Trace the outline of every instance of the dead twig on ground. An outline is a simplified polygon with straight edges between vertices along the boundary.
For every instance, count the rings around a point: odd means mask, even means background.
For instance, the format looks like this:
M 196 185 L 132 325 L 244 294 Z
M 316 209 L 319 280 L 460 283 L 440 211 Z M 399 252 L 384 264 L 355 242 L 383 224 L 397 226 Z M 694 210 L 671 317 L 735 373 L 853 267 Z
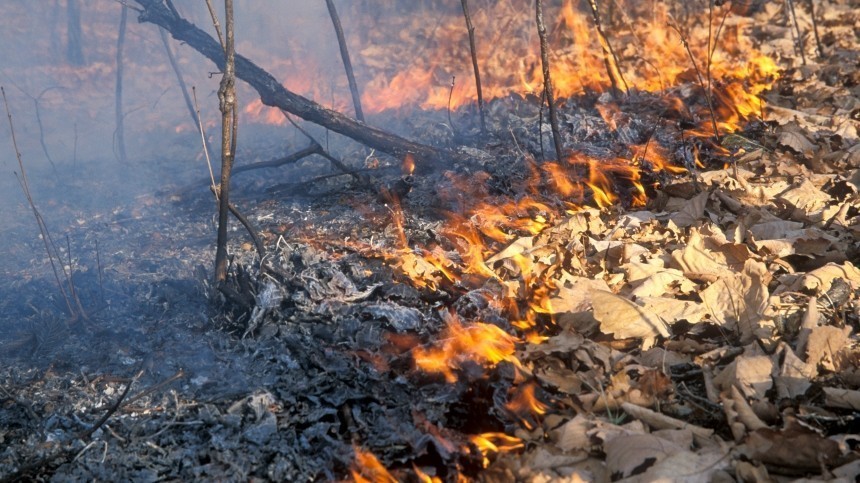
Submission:
M 536 16 L 536 20 L 540 41 L 540 45 L 542 65 L 542 71 L 544 79 L 544 91 L 546 96 L 557 159 L 561 160 L 563 154 L 557 114 L 550 71 L 547 36 L 546 26 L 544 22 L 542 0 L 535 0 Z
M 356 117 L 359 121 L 365 122 L 365 120 L 361 104 L 360 95 L 354 74 L 346 41 L 342 25 L 333 0 L 326 0 L 327 6 L 335 31 L 350 90 L 354 106 Z
M 127 157 L 124 133 L 124 118 L 122 98 L 123 98 L 123 73 L 124 69 L 123 56 L 127 25 L 128 8 L 121 4 L 121 15 L 119 24 L 116 57 L 115 105 L 115 117 L 114 154 L 118 157 L 120 162 L 127 163 Z
M 589 0 L 592 16 L 598 35 L 599 42 L 602 49 L 604 64 L 612 86 L 612 93 L 615 98 L 620 91 L 618 84 L 619 79 L 624 88 L 624 92 L 629 95 L 629 87 L 620 69 L 620 64 L 617 56 L 602 26 L 597 0 Z
M 476 48 L 475 37 L 474 33 L 475 29 L 471 19 L 468 4 L 468 0 L 461 0 L 462 7 L 468 32 L 471 56 L 475 79 L 479 111 L 480 117 L 481 133 L 485 135 L 487 131 L 486 126 L 481 80 Z

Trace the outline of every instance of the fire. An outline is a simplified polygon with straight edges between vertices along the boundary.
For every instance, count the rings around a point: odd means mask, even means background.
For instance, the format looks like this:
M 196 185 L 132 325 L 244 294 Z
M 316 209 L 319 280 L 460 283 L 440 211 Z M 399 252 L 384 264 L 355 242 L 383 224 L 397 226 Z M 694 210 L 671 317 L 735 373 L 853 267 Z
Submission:
M 383 466 L 373 453 L 364 450 L 358 447 L 354 447 L 355 457 L 351 470 L 351 475 L 356 483 L 397 483 L 397 479 L 389 473 L 387 469 Z
M 503 433 L 483 433 L 485 434 L 469 436 L 470 441 L 476 446 L 483 456 L 483 468 L 488 467 L 490 462 L 489 457 L 495 454 L 511 452 L 524 448 L 524 442 L 519 438 L 507 435 Z
M 517 387 L 514 397 L 505 405 L 506 409 L 519 418 L 522 425 L 528 429 L 533 429 L 533 425 L 528 418 L 545 414 L 550 407 L 535 396 L 536 385 L 534 381 Z
M 455 383 L 458 378 L 456 371 L 469 361 L 485 366 L 492 367 L 503 361 L 507 361 L 519 366 L 519 360 L 514 356 L 517 340 L 495 325 L 483 323 L 474 323 L 467 326 L 462 324 L 455 318 L 450 321 L 437 342 L 428 348 L 418 347 L 413 350 L 413 358 L 417 368 L 429 373 L 443 375 L 448 383 Z
M 616 80 L 622 76 L 631 89 L 678 97 L 670 88 L 695 81 L 691 58 L 680 39 L 680 29 L 701 71 L 710 73 L 713 95 L 728 112 L 721 112 L 721 130 L 737 130 L 740 121 L 763 112 L 759 93 L 770 87 L 778 75 L 776 64 L 757 50 L 748 32 L 754 21 L 729 13 L 722 27 L 719 23 L 731 5 L 716 6 L 709 25 L 707 8 L 676 30 L 672 6 L 665 2 L 648 3 L 620 0 L 614 17 L 603 20 L 620 62 L 608 65 Z M 387 19 L 392 27 L 349 39 L 354 63 L 364 79 L 360 89 L 363 107 L 368 112 L 421 108 L 435 110 L 453 109 L 476 102 L 477 93 L 472 78 L 466 29 L 462 16 L 454 10 L 429 23 L 407 16 Z M 484 98 L 489 100 L 514 94 L 539 93 L 543 83 L 532 8 L 513 0 L 501 0 L 473 13 Z M 561 98 L 606 91 L 612 84 L 603 57 L 603 39 L 597 34 L 591 15 L 578 1 L 566 0 L 549 17 L 556 20 L 552 30 L 551 66 L 557 96 Z M 269 69 L 285 80 L 287 88 L 314 99 L 329 99 L 333 109 L 350 105 L 344 80 L 324 69 L 305 48 L 277 62 Z M 264 122 L 283 124 L 283 117 L 254 100 L 246 109 L 249 117 Z M 609 115 L 614 106 L 598 107 L 612 130 L 615 123 Z M 327 91 L 318 80 L 322 72 L 335 78 Z M 708 29 L 721 32 L 716 45 L 708 45 Z

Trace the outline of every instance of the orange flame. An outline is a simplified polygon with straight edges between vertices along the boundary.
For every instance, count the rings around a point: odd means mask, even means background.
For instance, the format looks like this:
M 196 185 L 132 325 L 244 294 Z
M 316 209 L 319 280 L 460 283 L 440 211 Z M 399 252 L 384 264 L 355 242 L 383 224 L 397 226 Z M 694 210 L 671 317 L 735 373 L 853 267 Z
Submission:
M 437 342 L 429 348 L 418 347 L 413 350 L 413 357 L 416 367 L 426 372 L 443 375 L 448 383 L 455 383 L 458 378 L 455 371 L 468 361 L 474 362 L 486 366 L 492 367 L 503 361 L 510 361 L 519 367 L 519 361 L 514 354 L 517 340 L 495 325 L 480 323 L 475 323 L 465 327 L 455 317 L 448 325 Z
M 364 450 L 356 446 L 354 448 L 355 458 L 351 470 L 351 475 L 356 483 L 397 483 L 397 479 L 389 473 L 387 469 L 383 466 L 373 453 Z
M 524 448 L 524 442 L 519 438 L 507 435 L 503 433 L 484 433 L 480 435 L 474 435 L 469 437 L 470 441 L 476 446 L 483 456 L 483 468 L 488 467 L 490 462 L 489 457 L 494 454 L 512 452 Z
M 506 409 L 518 417 L 522 425 L 528 429 L 533 429 L 533 425 L 528 418 L 545 414 L 550 407 L 538 399 L 535 394 L 536 385 L 533 381 L 524 385 L 518 387 L 515 396 L 505 405 Z

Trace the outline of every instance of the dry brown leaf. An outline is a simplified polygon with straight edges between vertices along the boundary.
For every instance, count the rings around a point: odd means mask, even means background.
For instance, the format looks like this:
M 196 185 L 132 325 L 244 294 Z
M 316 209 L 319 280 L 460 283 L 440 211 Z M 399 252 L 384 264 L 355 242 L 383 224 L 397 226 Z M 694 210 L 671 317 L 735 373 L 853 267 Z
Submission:
M 769 220 L 756 224 L 749 228 L 749 232 L 754 236 L 756 240 L 774 240 L 787 238 L 791 234 L 798 233 L 803 227 L 803 223 L 783 220 Z
M 791 123 L 784 126 L 781 131 L 778 137 L 777 142 L 779 145 L 787 147 L 799 154 L 803 154 L 809 156 L 816 150 L 816 146 L 808 139 L 800 128 L 795 124 Z
M 704 216 L 705 209 L 710 193 L 708 192 L 702 192 L 686 202 L 682 209 L 671 216 L 670 219 L 677 226 L 682 228 L 690 226 L 694 224 Z
M 807 214 L 823 210 L 832 200 L 831 196 L 821 190 L 817 187 L 808 179 L 804 179 L 800 185 L 783 193 L 779 198 L 797 209 L 802 211 Z
M 645 308 L 648 312 L 658 314 L 661 319 L 668 324 L 673 324 L 679 321 L 685 320 L 690 323 L 695 323 L 699 322 L 708 314 L 708 310 L 701 304 L 692 301 L 661 297 L 641 297 L 637 299 L 638 304 Z
M 705 247 L 705 239 L 699 231 L 694 229 L 691 234 L 686 246 L 682 249 L 675 250 L 672 254 L 672 258 L 674 265 L 684 273 L 707 274 L 718 276 L 726 274 L 728 267 L 722 255 L 717 253 Z
M 828 291 L 834 279 L 841 278 L 848 282 L 852 282 L 855 286 L 860 284 L 860 271 L 848 261 L 840 265 L 833 263 L 829 263 L 826 265 L 810 272 L 798 279 L 792 286 L 790 290 L 797 291 L 805 289 L 808 290 L 817 290 L 819 293 Z
M 714 384 L 722 391 L 730 391 L 733 386 L 737 387 L 747 398 L 758 399 L 764 398 L 766 393 L 773 385 L 774 364 L 771 358 L 767 356 L 739 356 L 714 378 Z
M 822 464 L 831 466 L 840 460 L 840 450 L 837 442 L 823 437 L 814 432 L 794 429 L 778 431 L 765 428 L 751 432 L 746 441 L 746 446 L 752 460 L 757 460 L 779 467 L 819 471 Z
M 634 287 L 630 295 L 637 298 L 646 297 L 657 297 L 677 290 L 678 293 L 687 294 L 692 292 L 697 288 L 697 284 L 685 277 L 681 271 L 676 269 L 659 269 L 646 278 L 638 280 L 638 283 L 630 282 Z
M 609 291 L 609 287 L 603 280 L 599 280 L 583 277 L 567 277 L 566 284 L 558 288 L 558 293 L 548 300 L 547 312 L 551 314 L 572 313 L 578 313 L 590 310 L 592 306 L 592 299 L 590 295 L 591 291 Z
M 606 455 L 606 463 L 611 474 L 626 478 L 643 472 L 659 461 L 673 454 L 680 452 L 687 452 L 688 449 L 671 442 L 650 434 L 633 434 L 625 436 L 617 437 L 605 443 L 603 448 Z
M 510 244 L 501 251 L 485 261 L 489 265 L 501 260 L 511 258 L 522 254 L 533 248 L 534 238 L 532 237 L 521 237 Z
M 838 328 L 833 326 L 822 326 L 813 328 L 808 340 L 807 353 L 807 363 L 814 367 L 819 366 L 828 371 L 838 371 L 836 357 L 838 353 L 849 343 L 849 336 L 851 332 L 851 328 L 847 326 L 842 328 Z
M 670 333 L 663 319 L 658 315 L 641 306 L 637 305 L 623 297 L 614 294 L 608 291 L 598 290 L 591 290 L 591 298 L 594 309 L 594 317 L 600 324 L 601 330 L 605 333 L 614 335 L 618 338 L 643 338 L 643 349 L 651 348 L 657 336 L 669 337 Z
M 804 394 L 811 387 L 813 378 L 817 376 L 817 371 L 798 357 L 790 347 L 785 344 L 780 344 L 783 351 L 783 361 L 778 375 L 775 379 L 775 384 L 778 398 L 795 398 Z
M 558 448 L 564 451 L 570 451 L 579 450 L 590 451 L 593 444 L 587 433 L 594 427 L 594 423 L 587 417 L 577 413 L 575 417 L 550 433 L 550 436 Z
M 855 410 L 856 411 L 860 411 L 860 391 L 856 390 L 851 390 L 836 388 L 827 387 L 822 388 L 825 395 L 825 401 L 824 405 L 828 407 L 835 407 Z
M 742 341 L 749 341 L 765 319 L 769 301 L 769 292 L 767 286 L 770 278 L 770 274 L 765 264 L 754 260 L 749 260 L 745 263 L 743 272 L 724 274 L 715 282 L 699 293 L 704 305 L 709 310 L 715 323 L 739 329 Z

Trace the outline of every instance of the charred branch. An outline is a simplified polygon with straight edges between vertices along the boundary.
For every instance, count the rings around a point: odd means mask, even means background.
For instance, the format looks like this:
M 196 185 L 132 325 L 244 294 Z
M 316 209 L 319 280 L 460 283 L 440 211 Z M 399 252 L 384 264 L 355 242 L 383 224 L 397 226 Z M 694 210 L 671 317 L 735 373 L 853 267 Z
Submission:
M 399 158 L 411 153 L 426 168 L 430 168 L 434 162 L 442 162 L 457 159 L 466 159 L 464 155 L 414 142 L 382 130 L 368 126 L 338 112 L 327 109 L 312 101 L 286 89 L 270 74 L 243 56 L 235 55 L 236 75 L 254 88 L 260 95 L 262 103 L 267 106 L 276 107 L 378 150 Z M 139 17 L 139 21 L 152 23 L 166 29 L 177 40 L 190 46 L 208 58 L 219 67 L 223 69 L 225 62 L 223 51 L 216 40 L 188 21 L 171 13 L 160 0 L 135 0 L 145 9 Z
M 801 58 L 802 64 L 804 67 L 807 63 L 805 53 L 805 46 L 802 33 L 796 16 L 793 0 L 786 0 L 793 28 L 796 38 L 796 42 L 795 46 Z
M 591 9 L 593 22 L 598 33 L 599 41 L 602 49 L 604 64 L 612 86 L 613 95 L 616 96 L 620 91 L 618 84 L 619 79 L 623 85 L 625 94 L 629 94 L 629 87 L 621 72 L 618 58 L 602 26 L 597 0 L 589 0 L 589 4 Z
M 816 52 L 819 58 L 824 58 L 824 52 L 819 33 L 818 28 L 818 23 L 816 19 L 815 10 L 815 0 L 808 0 L 808 4 L 810 12 L 810 16 L 813 28 L 814 37 L 816 44 Z

